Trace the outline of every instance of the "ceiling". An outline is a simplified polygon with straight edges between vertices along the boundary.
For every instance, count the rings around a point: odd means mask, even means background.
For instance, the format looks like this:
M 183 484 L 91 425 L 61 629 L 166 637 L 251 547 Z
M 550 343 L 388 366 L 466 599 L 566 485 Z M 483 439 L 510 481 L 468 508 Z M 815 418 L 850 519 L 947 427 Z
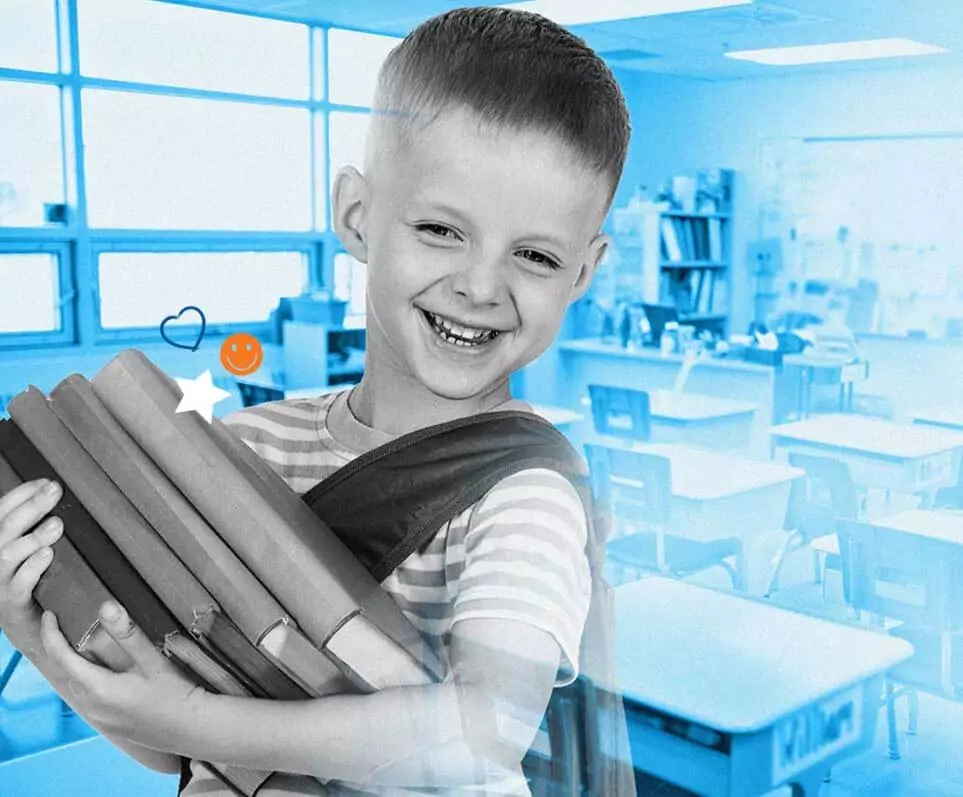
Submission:
M 707 80 L 726 80 L 794 75 L 807 72 L 844 72 L 886 69 L 930 68 L 963 63 L 963 0 L 756 0 L 750 5 L 572 27 L 614 67 Z M 301 21 L 325 23 L 401 36 L 430 16 L 459 6 L 495 4 L 432 0 L 171 0 L 180 4 L 249 12 Z M 930 56 L 790 67 L 766 66 L 724 58 L 723 51 L 890 37 L 911 39 L 948 48 L 948 52 Z

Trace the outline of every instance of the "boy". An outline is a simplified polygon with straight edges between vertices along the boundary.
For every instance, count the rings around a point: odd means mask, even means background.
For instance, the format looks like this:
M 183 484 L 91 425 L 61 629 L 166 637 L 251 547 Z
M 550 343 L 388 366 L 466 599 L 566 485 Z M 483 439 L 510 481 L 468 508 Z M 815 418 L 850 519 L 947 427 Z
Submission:
M 629 133 L 626 104 L 609 70 L 582 41 L 539 16 L 497 7 L 450 11 L 421 25 L 392 52 L 381 72 L 363 174 L 348 166 L 337 175 L 332 205 L 335 228 L 346 250 L 368 266 L 366 364 L 362 382 L 351 390 L 310 400 L 275 402 L 224 419 L 301 494 L 364 451 L 416 429 L 492 410 L 531 409 L 510 397 L 509 376 L 541 354 L 555 337 L 567 306 L 585 293 L 609 242 L 599 233 L 623 168 Z M 27 598 L 50 557 L 40 558 L 58 532 L 40 529 L 24 536 L 56 503 L 26 484 L 0 501 L 0 622 L 84 716 L 150 767 L 176 772 L 178 756 L 315 776 L 329 784 L 279 776 L 259 793 L 265 797 L 287 794 L 530 794 L 519 763 L 531 745 L 554 686 L 571 682 L 590 600 L 585 511 L 573 486 L 554 470 L 531 469 L 502 480 L 479 502 L 440 529 L 427 549 L 413 554 L 382 584 L 451 667 L 444 684 L 288 703 L 214 695 L 189 687 L 125 619 L 105 621 L 139 663 L 138 673 L 112 674 L 73 655 L 48 616 L 40 625 Z M 230 793 L 202 764 L 193 762 L 186 796 Z

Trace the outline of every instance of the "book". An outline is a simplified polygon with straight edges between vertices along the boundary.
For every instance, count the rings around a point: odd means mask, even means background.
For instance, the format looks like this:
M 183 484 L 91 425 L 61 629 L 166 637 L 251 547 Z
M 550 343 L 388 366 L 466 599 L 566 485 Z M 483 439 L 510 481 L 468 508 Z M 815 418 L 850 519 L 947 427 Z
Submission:
M 83 402 L 72 400 L 76 395 L 69 384 L 61 383 L 57 405 L 64 418 L 57 415 L 53 404 L 34 386 L 15 397 L 9 404 L 10 415 L 48 459 L 54 453 L 64 470 L 64 479 L 95 521 L 155 594 L 160 597 L 180 626 L 196 637 L 208 629 L 217 606 L 212 596 L 165 543 L 98 464 L 113 459 L 117 452 L 107 428 Z M 78 435 L 93 449 L 97 459 L 78 441 Z
M 367 652 L 366 671 L 379 670 L 372 662 L 404 667 L 401 674 L 382 669 L 377 683 L 365 682 L 350 664 L 333 655 L 325 658 L 332 663 L 328 689 L 344 691 L 341 673 L 359 688 L 368 690 L 395 683 L 429 684 L 442 669 L 440 661 L 425 662 L 427 644 L 390 597 L 341 542 L 280 477 L 253 463 L 254 454 L 216 419 L 210 424 L 194 413 L 175 413 L 181 394 L 176 385 L 141 353 L 130 349 L 112 360 L 92 381 L 94 392 L 252 571 L 279 600 L 315 647 L 323 651 L 331 639 L 342 632 L 351 636 L 352 619 L 360 612 L 379 629 L 368 637 L 373 645 Z M 390 646 L 399 644 L 408 654 L 399 658 Z M 290 630 L 277 626 L 276 634 L 287 635 Z
M 31 438 L 13 421 L 0 421 L 0 452 L 24 481 L 44 478 L 60 482 L 62 489 L 61 497 L 51 514 L 60 517 L 64 525 L 63 537 L 68 538 L 85 562 L 92 568 L 111 594 L 121 601 L 131 616 L 155 645 L 162 648 L 167 635 L 181 631 L 175 619 L 160 600 L 144 583 L 137 572 L 92 517 L 70 488 L 78 481 L 69 465 L 59 456 L 55 443 L 46 438 L 42 431 Z M 15 398 L 11 403 L 11 409 L 17 410 Z M 56 466 L 48 461 L 47 454 Z
M 661 220 L 662 238 L 667 259 L 671 262 L 681 262 L 683 259 L 683 254 L 681 250 L 678 236 L 672 218 L 663 216 Z
M 105 599 L 116 598 L 156 647 L 196 676 L 199 670 L 211 675 L 218 669 L 212 661 L 200 667 L 201 652 L 187 645 L 190 641 L 164 605 L 143 581 L 73 493 L 69 485 L 75 483 L 74 474 L 43 429 L 33 428 L 34 419 L 28 408 L 25 419 L 42 448 L 35 446 L 15 421 L 0 421 L 0 453 L 23 481 L 45 478 L 60 482 L 64 491 L 52 513 L 64 521 L 64 533 L 54 545 L 54 562 L 60 555 L 60 564 L 42 587 L 38 582 L 37 602 L 55 612 L 68 640 L 75 646 L 81 644 L 80 652 L 89 654 L 118 671 L 128 668 L 131 662 L 99 623 L 99 608 Z M 247 797 L 252 797 L 272 773 L 213 764 L 213 768 Z M 17 397 L 10 403 L 11 417 L 24 415 L 22 403 L 17 403 Z M 99 578 L 105 589 L 99 592 L 95 582 L 85 575 L 87 570 Z M 176 655 L 190 649 L 193 656 L 181 663 Z M 44 450 L 58 463 L 58 471 L 45 459 Z
M 63 535 L 51 546 L 54 557 L 40 578 L 33 594 L 40 607 L 56 614 L 62 633 L 74 649 L 86 658 L 108 666 L 116 671 L 126 670 L 133 663 L 127 654 L 100 626 L 99 613 L 100 606 L 113 597 L 93 571 L 81 557 L 67 537 Z M 0 497 L 16 488 L 22 481 L 11 465 L 0 455 Z

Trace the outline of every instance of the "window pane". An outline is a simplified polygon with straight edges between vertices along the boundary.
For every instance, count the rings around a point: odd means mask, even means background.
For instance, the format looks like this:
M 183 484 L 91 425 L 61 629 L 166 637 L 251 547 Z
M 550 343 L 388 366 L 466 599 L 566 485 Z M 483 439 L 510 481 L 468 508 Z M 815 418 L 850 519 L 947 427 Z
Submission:
M 78 13 L 82 72 L 89 76 L 158 84 L 303 99 L 309 96 L 308 28 L 304 25 L 158 2 L 132 2 L 128 0 L 81 0 Z
M 0 120 L 17 120 L 17 124 L 0 124 L 0 226 L 38 226 L 44 224 L 44 204 L 65 202 L 61 163 L 62 156 L 59 115 L 59 87 L 34 84 L 0 81 Z
M 48 72 L 57 72 L 57 49 L 55 19 L 55 0 L 2 0 L 0 7 L 0 66 L 17 69 Z
M 329 121 L 330 129 L 329 194 L 333 190 L 334 180 L 339 169 L 347 165 L 354 166 L 363 173 L 365 144 L 371 116 L 366 113 L 351 113 L 335 112 L 330 114 Z
M 96 227 L 167 229 L 229 229 L 303 231 L 311 228 L 310 118 L 308 110 L 100 90 L 83 91 L 86 171 L 90 225 Z
M 0 285 L 4 286 L 0 294 L 0 333 L 46 332 L 59 330 L 61 326 L 59 303 L 59 259 L 57 255 L 46 253 L 0 254 Z
M 163 319 L 188 305 L 201 307 L 209 324 L 265 321 L 282 296 L 298 295 L 307 286 L 307 258 L 303 252 L 277 252 L 152 252 L 148 253 L 102 252 L 99 257 L 100 323 L 104 329 L 127 327 L 158 327 Z
M 346 326 L 351 326 L 347 321 L 348 317 L 363 317 L 366 309 L 366 264 L 360 262 L 350 255 L 345 253 L 339 253 L 334 256 L 334 298 L 349 302 L 346 312 Z
M 331 103 L 372 107 L 378 72 L 389 52 L 400 42 L 400 38 L 336 29 L 330 29 L 329 34 L 329 81 L 330 99 Z

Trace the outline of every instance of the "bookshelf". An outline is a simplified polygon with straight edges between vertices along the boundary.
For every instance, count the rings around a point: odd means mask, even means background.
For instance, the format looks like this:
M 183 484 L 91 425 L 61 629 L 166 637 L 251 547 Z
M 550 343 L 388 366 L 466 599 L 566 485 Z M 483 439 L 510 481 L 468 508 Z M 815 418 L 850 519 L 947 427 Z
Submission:
M 628 277 L 619 281 L 633 289 L 623 293 L 633 293 L 645 303 L 675 306 L 683 322 L 725 338 L 728 331 L 732 249 L 732 194 L 733 172 L 726 170 L 713 170 L 692 178 L 674 178 L 672 184 L 675 194 L 653 202 L 638 201 L 614 211 L 614 240 L 620 256 L 619 268 Z

